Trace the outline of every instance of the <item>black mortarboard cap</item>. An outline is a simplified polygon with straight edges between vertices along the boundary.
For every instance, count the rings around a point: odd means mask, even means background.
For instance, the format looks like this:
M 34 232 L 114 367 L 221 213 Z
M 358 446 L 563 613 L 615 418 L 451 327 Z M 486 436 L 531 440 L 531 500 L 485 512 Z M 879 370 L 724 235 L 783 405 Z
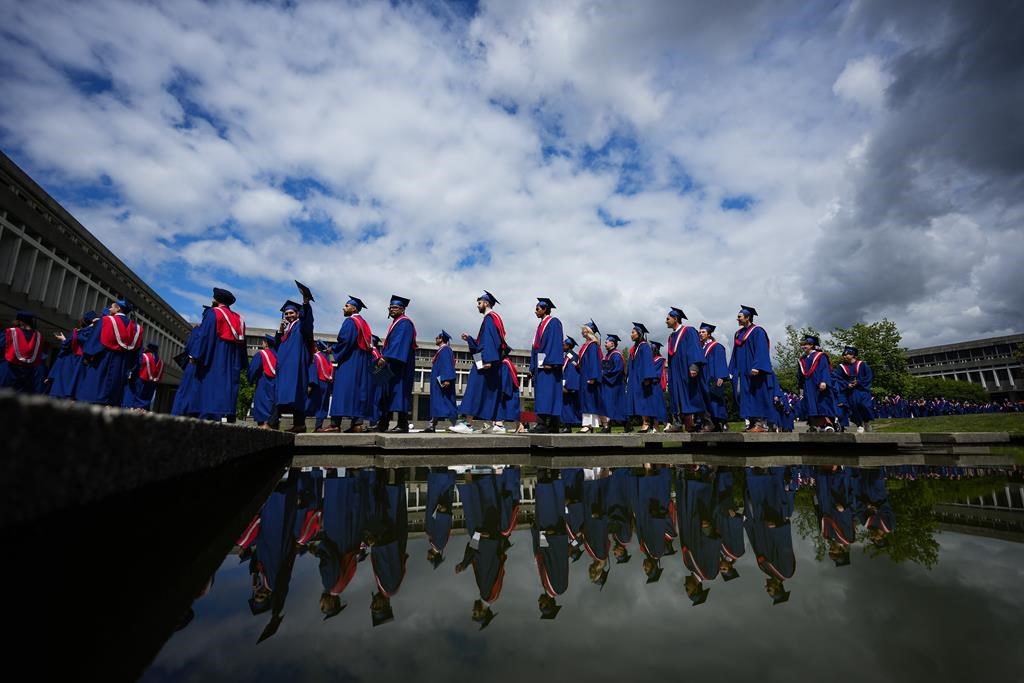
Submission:
M 832 558 L 834 563 L 835 567 L 842 567 L 850 565 L 851 561 L 851 555 L 850 551 L 847 546 L 842 553 L 837 555 Z
M 637 330 L 641 335 L 647 335 L 649 332 L 645 325 L 639 322 L 633 322 L 633 328 Z
M 561 609 L 561 605 L 556 604 L 552 604 L 549 606 L 541 607 L 541 619 L 555 619 Z
M 442 329 L 438 335 L 445 343 L 449 342 L 452 338 L 451 335 L 444 330 Z
M 158 344 L 150 342 L 151 343 L 147 343 L 145 347 L 147 350 L 151 350 L 155 352 L 159 350 L 159 348 Z
M 215 287 L 213 290 L 213 299 L 218 302 L 227 306 L 231 306 L 235 303 L 236 299 L 232 292 L 225 289 Z
M 758 315 L 756 309 L 750 306 L 744 305 L 740 305 L 740 313 L 742 313 L 748 317 L 752 317 Z
M 657 341 L 651 341 L 650 343 L 651 345 L 656 351 L 661 349 L 663 345 L 661 342 Z
M 596 334 L 599 334 L 600 332 L 596 323 L 592 318 L 586 325 L 588 327 Z
M 688 595 L 693 606 L 697 606 L 705 602 L 710 592 L 710 588 L 705 588 L 701 583 L 696 591 L 692 595 Z
M 808 344 L 814 346 L 818 346 L 820 343 L 819 337 L 814 335 L 806 335 L 801 339 L 801 344 Z
M 493 294 L 486 290 L 484 290 L 482 295 L 478 298 L 489 302 L 492 306 L 500 303 Z
M 36 320 L 36 314 L 31 311 L 19 311 L 14 314 L 14 319 L 19 320 L 24 323 L 30 323 Z
M 699 329 L 706 330 L 709 334 L 713 334 L 717 326 L 704 322 L 702 322 L 699 327 Z
M 733 565 L 729 570 L 721 572 L 721 575 L 724 581 L 727 582 L 739 577 L 739 573 Z
M 384 608 L 380 610 L 373 610 L 371 605 L 371 610 L 372 626 L 376 627 L 394 620 L 394 613 L 389 601 Z
M 574 348 L 577 346 L 577 342 L 570 336 L 566 336 L 563 343 L 567 344 L 570 348 Z
M 687 319 L 682 309 L 677 307 L 670 307 L 668 314 L 668 316 L 676 317 L 679 320 Z
M 354 306 L 359 310 L 363 310 L 366 306 L 362 300 L 355 296 L 349 295 L 349 299 L 346 303 L 350 304 Z
M 788 601 L 790 597 L 790 591 L 780 590 L 772 596 L 772 602 L 773 606 L 783 603 Z
M 177 366 L 178 365 L 181 370 L 185 370 L 185 369 L 188 364 L 188 352 L 182 352 L 175 356 L 174 356 L 173 360 Z
M 336 605 L 332 605 L 332 607 L 326 612 L 324 612 L 323 621 L 325 621 L 339 614 L 348 606 L 346 602 L 339 600 Z
M 663 572 L 663 568 L 659 565 L 656 565 L 654 571 L 650 574 L 647 577 L 646 583 L 649 584 L 657 582 L 660 579 Z
M 287 300 L 280 309 L 281 312 L 284 312 L 290 308 L 291 308 L 297 311 L 302 311 L 302 305 L 292 300 Z
M 319 339 L 315 341 L 317 349 L 322 352 L 327 351 L 328 347 L 327 343 Z
M 611 341 L 615 343 L 617 343 L 621 341 L 621 339 L 618 335 L 614 334 L 609 334 L 605 336 L 606 341 Z
M 305 285 L 296 280 L 295 279 L 295 284 L 302 295 L 304 299 L 308 299 L 310 301 L 315 301 L 311 290 Z
M 407 308 L 411 300 L 408 298 L 393 294 L 390 299 L 389 306 L 399 306 L 403 308 Z
M 253 597 L 249 598 L 248 603 L 250 608 L 251 614 L 255 616 L 266 612 L 271 609 L 271 600 L 269 594 L 266 599 L 262 601 L 258 601 Z
M 97 314 L 93 309 L 84 313 L 82 317 L 84 323 L 88 325 L 92 322 L 98 318 Z
M 602 591 L 607 581 L 610 571 L 607 565 L 604 570 L 593 583 L 597 584 Z
M 473 621 L 478 623 L 481 631 L 485 629 L 497 615 L 489 606 L 479 617 L 473 616 Z
M 850 354 L 854 356 L 859 356 L 858 349 L 854 346 L 849 345 L 844 347 L 843 354 Z
M 544 297 L 538 297 L 538 305 L 546 308 L 550 311 L 556 307 L 551 299 Z

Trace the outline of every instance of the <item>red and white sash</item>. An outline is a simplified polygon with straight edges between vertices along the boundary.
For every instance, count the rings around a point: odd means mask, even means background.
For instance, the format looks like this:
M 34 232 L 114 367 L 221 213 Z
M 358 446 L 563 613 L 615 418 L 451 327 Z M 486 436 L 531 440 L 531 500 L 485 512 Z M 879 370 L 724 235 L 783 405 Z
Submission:
M 735 346 L 742 346 L 755 329 L 764 329 L 760 326 L 755 324 L 756 325 L 751 325 L 744 329 L 737 330 L 734 336 L 734 342 Z
M 602 360 L 600 348 L 593 340 L 587 340 L 580 349 L 577 360 L 577 365 L 581 365 L 584 355 L 589 348 L 593 346 L 597 349 L 599 357 L 598 359 L 599 363 Z
M 123 314 L 104 316 L 101 323 L 100 340 L 103 346 L 114 351 L 132 351 L 138 348 L 142 339 L 143 327 L 135 322 L 130 320 Z
M 546 328 L 552 320 L 552 316 L 547 315 L 538 325 L 535 335 L 535 338 L 533 344 L 533 348 L 539 350 Z
M 330 361 L 323 353 L 318 351 L 314 356 L 314 361 L 316 364 L 319 381 L 329 382 L 334 380 L 334 366 Z
M 856 377 L 859 373 L 860 368 L 863 361 L 856 360 L 852 367 L 852 373 L 851 370 L 851 366 L 845 363 L 841 366 L 848 377 Z
M 354 314 L 349 317 L 357 327 L 357 345 L 360 350 L 364 351 L 369 351 L 372 347 L 372 332 L 369 324 L 358 314 Z
M 518 374 L 514 364 L 510 359 L 506 357 L 502 362 L 508 369 L 511 375 L 511 379 L 514 386 L 517 390 L 520 388 Z
M 713 340 L 709 340 L 709 342 L 705 345 L 704 350 L 704 354 L 705 358 L 709 358 L 709 353 L 717 346 L 719 346 L 719 343 Z
M 813 374 L 822 358 L 825 357 L 826 363 L 829 364 L 828 357 L 822 352 L 818 351 L 808 356 L 801 357 L 798 361 L 801 372 L 804 377 L 809 377 Z M 806 361 L 811 358 L 813 358 L 809 368 L 807 365 Z
M 151 382 L 157 382 L 161 381 L 164 370 L 164 365 L 163 361 L 154 356 L 152 353 L 144 352 L 141 357 L 142 364 L 140 370 L 139 378 L 144 381 Z
M 676 330 L 668 341 L 667 348 L 667 355 L 670 357 L 674 356 L 683 337 L 685 332 L 688 328 L 688 326 L 683 325 Z
M 29 366 L 38 364 L 41 360 L 40 355 L 42 344 L 42 334 L 36 330 L 27 333 L 18 327 L 11 327 L 6 330 L 6 345 L 4 357 L 7 362 L 17 365 Z
M 408 321 L 411 326 L 413 331 L 412 338 L 413 339 L 411 347 L 412 349 L 416 349 L 416 335 L 415 326 L 411 320 L 411 319 L 404 315 L 401 315 L 394 319 L 390 324 L 384 339 L 384 348 L 387 348 L 390 340 L 390 334 L 395 327 L 400 321 L 404 320 Z
M 277 361 L 276 356 L 273 352 L 267 349 L 263 349 L 258 352 L 261 356 L 264 375 L 268 378 L 272 378 L 276 377 L 276 365 Z
M 500 340 L 500 349 L 503 351 L 510 348 L 506 341 L 506 334 L 505 327 L 501 318 L 497 313 L 490 309 L 485 315 L 484 317 L 491 316 L 497 329 Z M 476 341 L 478 345 L 481 344 L 481 340 L 483 329 L 483 323 L 481 329 Z
M 246 328 L 244 318 L 239 314 L 232 311 L 227 306 L 217 306 L 212 309 L 217 317 L 216 324 L 217 336 L 223 340 L 236 343 L 244 343 L 245 339 Z

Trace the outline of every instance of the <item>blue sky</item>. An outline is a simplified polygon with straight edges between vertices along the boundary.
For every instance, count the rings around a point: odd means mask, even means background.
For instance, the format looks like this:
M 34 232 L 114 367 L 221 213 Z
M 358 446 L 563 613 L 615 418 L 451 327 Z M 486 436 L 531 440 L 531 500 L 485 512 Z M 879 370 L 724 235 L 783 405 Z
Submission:
M 923 133 L 940 124 L 922 103 L 944 97 L 951 111 L 975 98 L 938 58 L 979 20 L 964 2 L 910 3 L 893 12 L 870 0 L 819 5 L 795 3 L 439 2 L 89 2 L 0 2 L 0 147 L 188 318 L 197 316 L 213 285 L 231 288 L 251 324 L 271 325 L 297 278 L 316 291 L 318 328 L 334 329 L 348 293 L 368 301 L 371 325 L 382 328 L 389 294 L 407 295 L 422 337 L 439 328 L 474 331 L 478 322 L 473 301 L 484 287 L 499 297 L 513 343 L 527 343 L 535 296 L 552 297 L 569 331 L 592 317 L 610 333 L 640 319 L 657 331 L 669 305 L 729 330 L 739 302 L 756 305 L 776 336 L 785 324 L 841 325 L 888 316 L 902 326 L 911 345 L 1019 331 L 1023 293 L 1014 272 L 1024 254 L 1019 186 L 1005 180 L 1017 168 L 985 155 L 980 133 L 964 123 L 945 136 L 955 148 Z M 970 66 L 1007 46 L 995 41 L 955 55 Z M 949 20 L 926 32 L 917 21 L 929 11 Z

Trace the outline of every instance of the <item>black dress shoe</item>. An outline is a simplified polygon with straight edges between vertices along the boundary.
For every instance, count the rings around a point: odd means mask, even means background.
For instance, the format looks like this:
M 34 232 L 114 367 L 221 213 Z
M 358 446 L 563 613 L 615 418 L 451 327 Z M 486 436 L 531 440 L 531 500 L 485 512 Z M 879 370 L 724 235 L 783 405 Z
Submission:
M 424 433 L 435 433 L 436 431 L 434 427 L 430 426 L 425 428 L 421 431 Z

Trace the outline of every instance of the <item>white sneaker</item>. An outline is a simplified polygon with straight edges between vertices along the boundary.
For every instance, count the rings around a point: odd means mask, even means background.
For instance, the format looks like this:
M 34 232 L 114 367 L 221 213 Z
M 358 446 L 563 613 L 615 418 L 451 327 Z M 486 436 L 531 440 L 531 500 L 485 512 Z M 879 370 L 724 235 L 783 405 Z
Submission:
M 856 433 L 860 434 L 865 433 L 865 430 L 863 426 L 858 426 L 856 430 Z
M 506 434 L 507 432 L 506 428 L 502 425 L 493 425 L 488 432 L 491 434 Z
M 823 431 L 826 432 L 835 432 L 835 429 L 831 426 L 826 426 Z
M 448 427 L 446 431 L 454 433 L 465 434 L 471 434 L 475 432 L 474 429 L 464 422 L 459 422 L 456 424 Z

